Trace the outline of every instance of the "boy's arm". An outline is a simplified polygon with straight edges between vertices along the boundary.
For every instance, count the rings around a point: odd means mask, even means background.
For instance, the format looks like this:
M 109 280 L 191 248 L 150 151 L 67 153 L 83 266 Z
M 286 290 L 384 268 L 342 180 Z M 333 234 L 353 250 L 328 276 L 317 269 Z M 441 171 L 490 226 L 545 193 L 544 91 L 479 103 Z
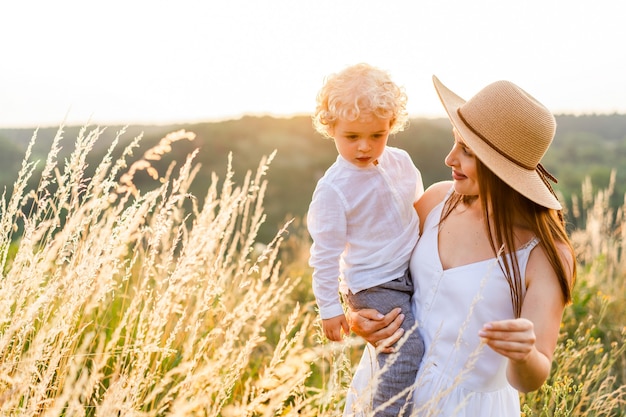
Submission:
M 333 189 L 329 187 L 318 187 L 314 193 L 307 217 L 307 225 L 313 242 L 311 249 L 309 263 L 313 270 L 313 290 L 322 319 L 331 319 L 344 314 L 339 295 L 340 257 L 346 246 L 347 222 L 345 216 L 345 209 Z

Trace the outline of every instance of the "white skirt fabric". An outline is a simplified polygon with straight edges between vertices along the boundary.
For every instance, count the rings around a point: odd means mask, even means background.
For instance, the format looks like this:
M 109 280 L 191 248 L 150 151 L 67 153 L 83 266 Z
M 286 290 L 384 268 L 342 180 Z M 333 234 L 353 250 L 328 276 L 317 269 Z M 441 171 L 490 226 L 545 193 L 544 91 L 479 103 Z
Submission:
M 509 385 L 506 377 L 507 359 L 480 342 L 478 332 L 486 322 L 514 318 L 509 285 L 496 259 L 490 259 L 443 270 L 439 256 L 438 239 L 438 223 L 443 205 L 443 201 L 431 211 L 424 224 L 424 230 L 412 255 L 410 266 L 415 286 L 412 306 L 426 349 L 416 380 L 413 393 L 414 403 L 413 416 L 473 417 L 480 416 L 520 417 L 519 393 Z M 359 417 L 371 414 L 371 395 L 373 382 L 377 368 L 374 348 L 368 345 L 357 368 L 349 391 L 344 415 Z M 539 241 L 535 238 L 516 251 L 520 271 L 523 276 L 531 252 Z
M 422 417 L 478 417 L 485 416 L 520 417 L 519 393 L 508 385 L 499 390 L 484 392 L 477 392 L 460 385 L 458 381 L 438 374 L 432 371 L 425 370 L 418 375 L 414 395 L 415 404 L 412 415 Z M 344 411 L 344 417 L 371 417 L 372 392 L 374 376 L 378 369 L 377 363 L 374 359 L 375 351 L 373 347 L 368 344 L 357 368 L 346 398 L 346 405 Z

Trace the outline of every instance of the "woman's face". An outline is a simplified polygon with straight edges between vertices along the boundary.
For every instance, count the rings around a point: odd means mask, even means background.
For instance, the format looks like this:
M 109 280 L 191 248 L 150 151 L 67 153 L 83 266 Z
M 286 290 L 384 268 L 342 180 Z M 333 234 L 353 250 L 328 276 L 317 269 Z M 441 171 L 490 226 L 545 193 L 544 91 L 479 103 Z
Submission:
M 446 165 L 452 168 L 452 177 L 454 181 L 455 190 L 458 194 L 471 196 L 479 194 L 479 188 L 477 174 L 476 159 L 471 149 L 469 149 L 456 129 L 453 129 L 455 142 L 451 150 L 445 159 Z
M 340 119 L 336 122 L 330 133 L 334 140 L 337 149 L 340 155 L 355 166 L 362 168 L 375 164 L 385 149 L 389 135 L 391 121 L 388 119 L 381 119 L 373 116 L 367 118 L 351 121 Z

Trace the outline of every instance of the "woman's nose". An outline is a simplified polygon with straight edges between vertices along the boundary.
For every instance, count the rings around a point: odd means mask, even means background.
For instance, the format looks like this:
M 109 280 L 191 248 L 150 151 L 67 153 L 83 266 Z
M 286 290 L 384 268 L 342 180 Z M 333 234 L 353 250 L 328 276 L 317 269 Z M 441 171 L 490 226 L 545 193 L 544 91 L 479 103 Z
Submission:
M 451 167 L 453 166 L 455 161 L 454 148 L 450 150 L 450 151 L 445 158 L 444 161 L 446 165 L 447 166 Z

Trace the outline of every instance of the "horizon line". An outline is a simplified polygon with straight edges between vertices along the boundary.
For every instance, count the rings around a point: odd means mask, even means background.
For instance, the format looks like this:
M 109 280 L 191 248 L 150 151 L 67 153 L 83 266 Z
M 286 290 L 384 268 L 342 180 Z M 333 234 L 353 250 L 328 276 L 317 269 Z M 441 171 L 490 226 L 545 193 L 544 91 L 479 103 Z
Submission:
M 106 121 L 90 121 L 80 122 L 74 121 L 68 122 L 62 121 L 58 123 L 26 124 L 4 125 L 0 125 L 0 130 L 42 129 L 65 127 L 74 127 L 97 126 L 105 127 L 112 126 L 138 126 L 164 126 L 192 125 L 210 123 L 219 123 L 240 120 L 246 118 L 258 118 L 289 119 L 303 117 L 311 117 L 312 113 L 303 113 L 281 114 L 257 112 L 250 112 L 237 115 L 218 117 L 197 118 L 184 120 L 172 120 L 160 122 L 158 121 L 140 120 L 132 122 L 122 120 L 105 122 Z M 555 117 L 570 116 L 578 117 L 595 116 L 626 116 L 626 112 L 622 113 L 617 111 L 607 112 L 594 112 L 556 112 L 552 113 Z M 411 114 L 408 119 L 426 119 L 435 120 L 448 118 L 445 114 Z

